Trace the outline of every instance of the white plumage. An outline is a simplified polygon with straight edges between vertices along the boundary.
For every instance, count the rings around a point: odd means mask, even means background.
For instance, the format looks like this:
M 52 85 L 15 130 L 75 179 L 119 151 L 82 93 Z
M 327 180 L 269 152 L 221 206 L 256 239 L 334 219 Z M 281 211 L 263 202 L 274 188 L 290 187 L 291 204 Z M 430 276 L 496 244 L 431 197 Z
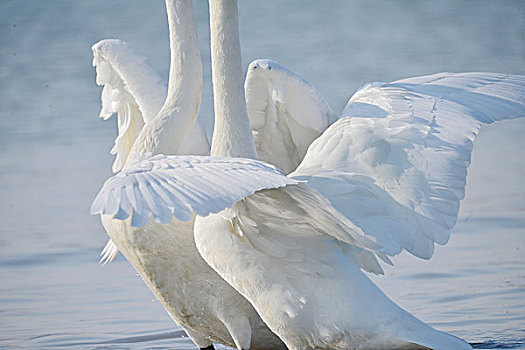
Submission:
M 216 212 L 261 188 L 279 186 L 297 182 L 283 176 L 271 166 L 240 159 L 232 164 L 214 158 L 165 156 L 176 154 L 209 154 L 209 145 L 203 129 L 195 121 L 200 107 L 202 84 L 202 66 L 190 0 L 166 0 L 170 33 L 171 60 L 169 86 L 167 90 L 143 59 L 133 54 L 126 44 L 116 40 L 104 41 L 93 46 L 98 83 L 105 84 L 102 97 L 102 116 L 108 117 L 117 111 L 119 119 L 119 135 L 114 149 L 118 154 L 114 170 L 122 170 L 107 181 L 92 206 L 92 212 L 101 215 L 103 225 L 110 238 L 101 255 L 104 263 L 112 260 L 120 250 L 136 270 L 176 323 L 181 325 L 192 340 L 201 348 L 212 347 L 212 340 L 228 345 L 257 349 L 284 349 L 284 344 L 268 328 L 257 314 L 252 305 L 210 268 L 198 253 L 193 237 L 194 212 L 206 215 L 211 210 Z M 236 179 L 237 185 L 230 195 L 221 198 L 211 189 L 222 190 L 221 195 L 231 186 L 231 179 Z M 250 174 L 262 173 L 261 185 L 253 187 Z M 225 176 L 219 181 L 218 175 L 222 170 Z M 215 206 L 210 192 L 217 200 Z M 164 104 L 158 103 L 160 96 Z
M 118 120 L 118 135 L 110 154 L 116 154 L 116 158 L 112 168 L 114 172 L 121 170 L 124 165 L 135 140 L 145 123 L 151 121 L 164 102 L 166 89 L 162 85 L 159 76 L 145 63 L 145 59 L 135 54 L 126 43 L 116 39 L 107 39 L 96 43 L 92 48 L 94 58 L 92 63 L 96 68 L 97 74 L 96 83 L 103 86 L 101 98 L 102 106 L 100 113 L 100 117 L 106 120 L 116 113 Z M 141 89 L 146 86 L 146 90 Z
M 103 86 L 101 98 L 102 106 L 100 113 L 100 117 L 106 120 L 116 113 L 118 118 L 118 135 L 110 154 L 116 154 L 116 158 L 112 168 L 114 172 L 120 171 L 126 162 L 137 137 L 145 125 L 153 121 L 167 99 L 168 86 L 162 79 L 147 63 L 146 58 L 136 54 L 127 43 L 117 39 L 105 39 L 93 45 L 93 64 L 96 68 L 97 75 L 96 83 Z M 199 122 L 195 121 L 187 137 L 185 137 L 178 153 L 182 154 L 209 155 L 209 145 L 205 131 Z M 198 81 L 193 83 L 199 85 Z M 197 107 L 200 103 L 200 98 Z
M 467 173 L 474 139 L 483 123 L 525 116 L 525 77 L 487 73 L 440 74 L 407 79 L 387 84 L 370 84 L 362 88 L 350 99 L 339 120 L 311 145 L 302 163 L 290 177 L 303 179 L 326 196 L 337 209 L 366 233 L 375 237 L 385 253 L 395 255 L 404 249 L 421 258 L 431 258 L 435 243 L 446 244 L 457 219 L 459 201 L 463 199 Z
M 460 200 L 464 195 L 465 180 L 474 138 L 482 123 L 525 116 L 525 77 L 484 73 L 444 74 L 410 79 L 388 84 L 371 84 L 358 91 L 350 100 L 341 118 L 324 132 L 310 147 L 302 163 L 289 177 L 308 181 L 302 192 L 315 187 L 330 203 L 323 206 L 299 196 L 289 196 L 295 186 L 258 192 L 239 203 L 232 210 L 196 220 L 196 240 L 200 253 L 222 276 L 251 301 L 270 328 L 292 349 L 328 347 L 332 349 L 362 348 L 371 349 L 403 347 L 411 343 L 435 349 L 469 349 L 469 345 L 458 339 L 435 330 L 416 319 L 393 303 L 356 268 L 364 264 L 346 252 L 356 245 L 340 239 L 335 240 L 321 228 L 329 223 L 318 212 L 332 206 L 366 234 L 374 237 L 382 247 L 374 252 L 395 255 L 404 249 L 419 257 L 431 258 L 435 243 L 445 244 L 456 221 Z M 345 222 L 339 217 L 331 217 L 330 223 Z M 224 217 L 235 225 L 224 226 Z
M 191 221 L 195 213 L 195 243 L 204 260 L 225 280 L 251 303 L 267 326 L 291 349 L 381 349 L 402 348 L 471 349 L 466 342 L 428 326 L 395 304 L 374 285 L 361 270 L 382 273 L 378 258 L 390 264 L 389 257 L 405 250 L 421 258 L 431 258 L 435 243 L 445 244 L 456 221 L 460 201 L 464 195 L 465 180 L 474 138 L 483 123 L 525 116 L 525 77 L 487 73 L 441 74 L 386 83 L 367 84 L 351 98 L 340 119 L 328 127 L 336 119 L 324 100 L 311 85 L 274 62 L 265 60 L 252 63 L 245 85 L 248 109 L 255 137 L 247 131 L 238 42 L 236 1 L 210 0 L 210 10 L 216 120 L 212 154 L 223 158 L 158 157 L 130 167 L 122 176 L 108 180 L 92 208 L 96 212 L 105 213 L 117 219 L 126 219 L 130 230 L 146 223 L 151 216 L 161 222 L 167 222 L 173 217 Z M 237 347 L 246 349 L 251 335 L 241 319 L 226 325 Z M 286 177 L 267 164 L 252 160 L 227 157 L 254 157 L 253 144 L 257 145 L 257 154 L 288 172 L 298 168 Z
M 456 219 L 459 201 L 463 197 L 466 173 L 473 139 L 481 123 L 525 115 L 524 94 L 525 78 L 520 76 L 504 76 L 488 73 L 446 74 L 416 78 L 389 84 L 373 84 L 359 91 L 350 101 L 341 119 L 328 128 L 309 148 L 302 163 L 289 177 L 307 180 L 308 184 L 260 191 L 220 213 L 196 218 L 195 235 L 198 251 L 214 269 L 252 303 L 268 326 L 292 349 L 328 348 L 333 349 L 363 348 L 370 349 L 426 346 L 435 349 L 471 349 L 464 341 L 431 328 L 394 304 L 359 269 L 381 272 L 373 254 L 389 261 L 384 254 L 393 255 L 405 249 L 420 257 L 430 258 L 435 242 L 445 244 Z M 258 110 L 264 112 L 254 117 L 255 139 L 272 141 L 272 135 L 260 134 L 266 123 L 271 126 L 277 120 L 274 105 L 259 102 Z M 361 231 L 377 240 L 384 247 L 375 249 L 372 243 L 364 246 L 333 234 L 341 230 L 354 235 Z M 223 128 L 213 136 L 221 139 L 250 138 L 248 134 Z M 239 116 L 216 114 L 219 125 L 234 125 Z M 261 100 L 281 101 L 285 99 L 270 90 Z M 243 151 L 226 149 L 214 155 L 238 156 Z M 293 153 L 284 151 L 273 154 L 278 163 Z M 290 124 L 281 121 L 281 133 L 291 135 Z M 224 78 L 231 79 L 230 92 L 235 93 L 237 75 Z M 225 64 L 235 60 L 237 54 L 217 60 Z M 218 11 L 216 21 L 228 17 Z M 233 72 L 214 65 L 218 72 Z M 327 198 L 317 202 L 318 192 Z M 315 111 L 327 110 L 321 104 Z M 235 51 L 230 45 L 225 53 Z M 264 132 L 277 132 L 270 127 Z M 257 90 L 246 88 L 247 94 Z M 326 211 L 335 215 L 320 215 Z
M 249 65 L 245 83 L 245 89 L 247 110 L 254 138 L 258 159 L 274 164 L 287 174 L 295 170 L 303 158 L 310 143 L 323 133 L 326 128 L 336 120 L 336 116 L 328 104 L 312 84 L 303 79 L 293 72 L 274 61 L 266 59 L 259 59 Z
M 386 84 L 370 84 L 351 97 L 342 118 L 332 125 L 310 147 L 301 165 L 287 177 L 308 183 L 260 191 L 238 203 L 231 209 L 196 220 L 195 235 L 197 246 L 205 260 L 252 303 L 268 326 L 292 349 L 328 347 L 332 349 L 364 348 L 372 349 L 401 347 L 416 344 L 435 349 L 469 349 L 469 345 L 454 337 L 433 329 L 401 309 L 386 297 L 358 268 L 380 273 L 381 269 L 373 254 L 389 261 L 384 254 L 394 255 L 404 249 L 419 257 L 430 258 L 435 243 L 445 244 L 455 223 L 460 200 L 464 194 L 465 179 L 474 137 L 482 123 L 501 119 L 525 116 L 525 77 L 480 73 L 465 74 L 445 74 Z M 350 240 L 339 230 L 358 238 L 363 231 L 369 237 L 375 237 L 380 246 Z
M 168 224 L 175 218 L 182 221 L 189 221 L 196 215 L 205 216 L 216 213 L 261 189 L 281 187 L 299 182 L 284 176 L 273 166 L 250 159 L 218 157 L 188 156 L 171 156 L 157 155 L 135 163 L 107 180 L 92 204 L 91 214 L 107 215 L 113 219 L 126 220 L 131 217 L 130 224 L 134 227 L 144 226 L 153 218 L 157 223 Z

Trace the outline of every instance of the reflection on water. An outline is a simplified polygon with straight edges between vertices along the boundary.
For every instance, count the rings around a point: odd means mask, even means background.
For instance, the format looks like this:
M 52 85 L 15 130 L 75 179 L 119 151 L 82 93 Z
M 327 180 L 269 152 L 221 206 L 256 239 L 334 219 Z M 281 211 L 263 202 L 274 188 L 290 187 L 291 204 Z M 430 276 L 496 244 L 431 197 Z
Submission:
M 115 124 L 97 119 L 100 89 L 95 86 L 89 46 L 101 38 L 121 37 L 150 59 L 151 64 L 162 74 L 167 74 L 168 54 L 166 22 L 161 2 L 130 1 L 1 0 L 0 4 L 0 174 L 0 320 L 0 348 L 196 349 L 179 331 L 122 256 L 105 268 L 96 265 L 98 254 L 107 239 L 97 218 L 88 215 L 89 204 L 109 172 L 112 160 L 109 154 L 115 132 Z M 264 2 L 243 1 L 240 5 L 244 64 L 258 57 L 274 58 L 313 82 L 337 111 L 342 108 L 350 94 L 364 83 L 373 80 L 386 81 L 441 71 L 492 71 L 525 74 L 525 4 L 511 1 L 369 2 L 364 0 L 315 2 L 273 0 Z M 462 205 L 461 218 L 447 247 L 437 248 L 435 257 L 427 262 L 400 255 L 384 277 L 373 278 L 397 302 L 432 325 L 476 343 L 476 348 L 525 348 L 525 258 L 525 189 L 521 181 L 525 176 L 525 121 L 519 119 L 484 129 L 475 147 L 466 198 Z M 211 98 L 207 19 L 205 2 L 194 2 L 205 66 L 205 87 L 201 118 L 211 130 Z

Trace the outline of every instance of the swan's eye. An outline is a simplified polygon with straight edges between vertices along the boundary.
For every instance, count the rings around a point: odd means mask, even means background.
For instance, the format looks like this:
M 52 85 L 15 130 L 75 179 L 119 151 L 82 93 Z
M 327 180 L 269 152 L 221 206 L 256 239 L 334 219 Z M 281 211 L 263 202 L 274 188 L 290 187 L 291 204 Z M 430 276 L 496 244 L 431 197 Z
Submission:
M 253 65 L 252 70 L 254 70 L 258 67 L 256 66 L 254 66 Z
M 271 70 L 273 68 L 270 66 L 268 66 L 268 70 Z

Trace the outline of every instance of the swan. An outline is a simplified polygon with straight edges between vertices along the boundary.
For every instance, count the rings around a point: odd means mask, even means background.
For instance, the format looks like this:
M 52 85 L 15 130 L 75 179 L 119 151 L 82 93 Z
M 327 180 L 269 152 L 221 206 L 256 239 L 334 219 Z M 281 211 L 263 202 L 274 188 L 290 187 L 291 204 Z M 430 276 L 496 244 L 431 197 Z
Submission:
M 255 161 L 257 153 L 248 121 L 242 84 L 236 0 L 209 0 L 216 124 L 212 141 L 211 157 L 158 156 L 138 162 L 126 170 L 126 176 L 109 178 L 92 205 L 92 213 L 104 213 L 123 221 L 138 216 L 167 223 L 174 217 L 180 220 L 190 220 L 196 215 L 194 232 L 196 245 L 204 260 L 251 303 L 265 322 L 284 342 L 289 349 L 348 348 L 377 349 L 405 348 L 472 349 L 463 340 L 434 329 L 399 307 L 374 285 L 363 272 L 383 273 L 379 260 L 391 263 L 389 258 L 405 250 L 421 258 L 431 258 L 435 243 L 445 244 L 455 223 L 460 201 L 464 195 L 466 174 L 474 139 L 482 124 L 525 115 L 525 76 L 485 73 L 444 73 L 386 83 L 366 84 L 351 97 L 340 118 L 324 131 L 308 148 L 298 167 L 286 177 L 267 163 Z M 138 185 L 155 182 L 155 189 Z M 126 188 L 141 188 L 131 195 Z M 151 199 L 138 204 L 130 199 Z
M 113 169 L 119 178 L 125 178 L 129 168 L 138 160 L 163 154 L 192 154 L 201 155 L 209 153 L 209 145 L 202 127 L 195 122 L 200 104 L 202 84 L 202 66 L 191 2 L 187 0 L 166 0 L 170 33 L 171 60 L 169 83 L 167 93 L 159 77 L 145 62 L 143 58 L 133 53 L 127 44 L 118 40 L 103 40 L 93 46 L 94 62 L 97 69 L 97 82 L 103 85 L 101 116 L 105 119 L 118 112 L 118 135 L 112 152 L 117 154 Z M 210 268 L 198 253 L 193 238 L 193 220 L 191 215 L 184 221 L 170 220 L 159 223 L 152 221 L 146 216 L 135 215 L 127 221 L 116 220 L 123 212 L 101 212 L 102 223 L 110 238 L 102 253 L 102 262 L 109 263 L 121 251 L 136 270 L 175 322 L 181 326 L 200 349 L 213 349 L 212 340 L 235 347 L 238 339 L 250 335 L 247 346 L 256 349 L 284 349 L 284 345 L 265 325 L 249 302 Z M 129 192 L 144 190 L 143 186 L 157 188 L 154 181 L 127 188 Z M 148 206 L 150 198 L 131 199 L 135 205 Z
M 298 168 L 287 176 L 306 183 L 258 191 L 221 212 L 197 217 L 195 227 L 195 238 L 198 249 L 205 260 L 252 303 L 268 326 L 292 349 L 328 348 L 333 349 L 363 348 L 367 349 L 421 347 L 436 349 L 471 349 L 470 345 L 460 339 L 432 328 L 399 307 L 374 285 L 361 270 L 382 274 L 378 258 L 391 265 L 390 257 L 404 250 L 420 258 L 431 259 L 435 243 L 446 244 L 457 219 L 460 201 L 464 196 L 465 181 L 474 139 L 482 124 L 525 116 L 525 77 L 490 73 L 443 73 L 386 83 L 367 84 L 352 96 L 339 119 L 324 131 L 309 147 Z M 211 155 L 254 158 L 253 148 L 238 146 L 250 142 L 251 136 L 245 126 L 246 114 L 236 98 L 228 101 L 239 106 L 229 106 L 225 113 L 217 113 Z M 220 35 L 212 36 L 212 53 L 219 57 L 214 64 L 214 94 L 232 96 L 241 79 L 239 73 L 219 66 L 240 60 L 233 46 Z M 275 106 L 262 103 L 255 127 L 259 145 L 271 151 L 275 137 L 271 132 L 277 130 L 283 135 L 294 133 L 288 120 L 281 119 L 281 127 L 265 130 L 265 124 L 275 123 Z M 210 0 L 211 27 L 223 32 L 238 12 L 232 1 Z M 273 70 L 291 74 L 273 62 L 264 60 L 252 63 L 247 71 Z M 312 90 L 321 115 L 328 124 L 333 117 L 323 100 Z M 278 106 L 282 92 L 273 90 L 262 97 Z M 263 152 L 256 151 L 286 162 L 287 150 Z M 215 139 L 238 147 L 225 148 L 215 147 Z M 226 80 L 231 80 L 230 86 L 218 85 Z M 252 89 L 245 83 L 247 96 Z M 225 73 L 236 74 L 226 78 Z M 223 76 L 216 79 L 215 72 Z

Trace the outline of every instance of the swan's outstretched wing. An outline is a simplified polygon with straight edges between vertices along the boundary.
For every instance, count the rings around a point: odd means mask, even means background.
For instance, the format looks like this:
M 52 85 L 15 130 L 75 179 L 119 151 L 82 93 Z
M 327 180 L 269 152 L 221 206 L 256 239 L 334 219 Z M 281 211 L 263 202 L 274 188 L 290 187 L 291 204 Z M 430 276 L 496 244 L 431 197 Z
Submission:
M 250 159 L 219 157 L 185 156 L 170 156 L 159 155 L 137 162 L 106 181 L 91 207 L 91 213 L 109 215 L 115 219 L 125 220 L 131 217 L 131 226 L 144 226 L 152 217 L 159 223 L 169 223 L 174 216 L 178 219 L 184 221 L 192 219 L 194 215 L 206 216 L 229 207 L 241 199 L 261 189 L 278 187 L 299 183 L 283 175 L 274 167 L 268 164 Z
M 321 96 L 314 86 L 286 68 L 271 60 L 256 60 L 249 65 L 245 85 L 245 90 L 247 109 L 259 159 L 275 165 L 281 169 L 287 174 L 295 169 L 302 160 L 308 147 L 336 118 L 325 99 Z
M 457 219 L 460 200 L 464 197 L 467 171 L 474 139 L 482 123 L 490 123 L 498 120 L 525 116 L 525 77 L 485 73 L 471 73 L 457 74 L 444 73 L 435 75 L 408 79 L 388 84 L 373 84 L 365 86 L 350 99 L 341 119 L 333 125 L 311 145 L 302 163 L 290 177 L 308 180 L 309 184 L 325 195 L 338 210 L 366 233 L 375 236 L 385 253 L 393 256 L 404 249 L 421 258 L 430 258 L 434 250 L 434 243 L 445 244 Z
M 138 134 L 146 123 L 153 119 L 162 106 L 167 95 L 167 86 L 146 62 L 145 58 L 134 53 L 126 43 L 116 39 L 98 41 L 92 48 L 94 57 L 93 64 L 96 68 L 97 74 L 96 80 L 98 84 L 104 86 L 101 97 L 102 105 L 100 117 L 108 120 L 113 114 L 118 113 L 118 135 L 111 153 L 117 155 L 113 168 L 114 173 L 121 170 L 125 163 L 132 146 Z

